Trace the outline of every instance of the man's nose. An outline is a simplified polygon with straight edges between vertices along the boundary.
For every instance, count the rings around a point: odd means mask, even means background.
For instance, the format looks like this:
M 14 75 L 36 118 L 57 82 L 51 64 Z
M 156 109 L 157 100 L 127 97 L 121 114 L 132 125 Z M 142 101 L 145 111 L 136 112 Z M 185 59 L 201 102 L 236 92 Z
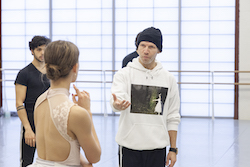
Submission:
M 149 48 L 147 47 L 144 48 L 144 53 L 147 53 L 145 54 L 149 53 Z

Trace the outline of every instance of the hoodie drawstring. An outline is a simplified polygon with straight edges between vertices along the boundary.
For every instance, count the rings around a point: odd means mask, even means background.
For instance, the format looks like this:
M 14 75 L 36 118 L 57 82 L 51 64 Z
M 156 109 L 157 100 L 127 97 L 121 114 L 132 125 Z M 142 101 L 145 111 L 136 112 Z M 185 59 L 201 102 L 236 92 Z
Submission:
M 146 72 L 146 79 L 148 79 L 150 77 L 153 81 L 153 76 L 149 70 L 147 71 Z M 149 77 L 148 78 L 148 76 L 149 76 Z

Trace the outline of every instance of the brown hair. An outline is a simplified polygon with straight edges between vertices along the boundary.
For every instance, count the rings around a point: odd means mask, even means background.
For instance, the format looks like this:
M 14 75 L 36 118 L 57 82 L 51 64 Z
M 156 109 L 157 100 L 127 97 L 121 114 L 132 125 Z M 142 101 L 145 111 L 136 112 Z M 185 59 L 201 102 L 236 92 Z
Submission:
M 79 51 L 76 45 L 71 42 L 67 41 L 58 40 L 58 41 L 51 42 L 51 43 L 47 45 L 46 50 L 45 48 L 44 56 L 46 67 L 47 77 L 52 80 L 56 80 L 62 77 L 66 77 L 70 72 L 73 67 L 78 61 L 79 55 Z

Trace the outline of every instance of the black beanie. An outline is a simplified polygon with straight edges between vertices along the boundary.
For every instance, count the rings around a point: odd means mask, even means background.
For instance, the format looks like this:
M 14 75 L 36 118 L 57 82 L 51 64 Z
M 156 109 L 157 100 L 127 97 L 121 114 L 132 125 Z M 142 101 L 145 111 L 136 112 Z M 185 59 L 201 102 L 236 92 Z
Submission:
M 154 43 L 156 45 L 160 52 L 162 51 L 162 34 L 160 30 L 153 27 L 149 27 L 151 28 L 148 28 L 142 31 L 139 36 L 137 41 L 138 47 L 141 41 L 146 41 Z

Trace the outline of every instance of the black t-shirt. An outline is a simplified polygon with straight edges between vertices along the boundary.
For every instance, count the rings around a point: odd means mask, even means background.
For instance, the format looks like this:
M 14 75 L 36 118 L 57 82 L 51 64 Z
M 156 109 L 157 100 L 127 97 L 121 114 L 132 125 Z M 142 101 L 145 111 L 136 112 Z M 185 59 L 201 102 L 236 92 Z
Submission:
M 35 103 L 38 97 L 48 89 L 50 85 L 50 81 L 49 80 L 46 76 L 46 74 L 42 74 L 31 62 L 30 64 L 21 70 L 19 72 L 16 78 L 15 83 L 16 84 L 18 84 L 26 86 L 27 88 L 25 102 L 24 100 L 25 107 L 27 112 L 33 112 Z
M 127 66 L 127 65 L 130 61 L 131 63 L 133 59 L 139 56 L 137 52 L 135 51 L 131 53 L 124 58 L 122 64 L 122 68 Z

